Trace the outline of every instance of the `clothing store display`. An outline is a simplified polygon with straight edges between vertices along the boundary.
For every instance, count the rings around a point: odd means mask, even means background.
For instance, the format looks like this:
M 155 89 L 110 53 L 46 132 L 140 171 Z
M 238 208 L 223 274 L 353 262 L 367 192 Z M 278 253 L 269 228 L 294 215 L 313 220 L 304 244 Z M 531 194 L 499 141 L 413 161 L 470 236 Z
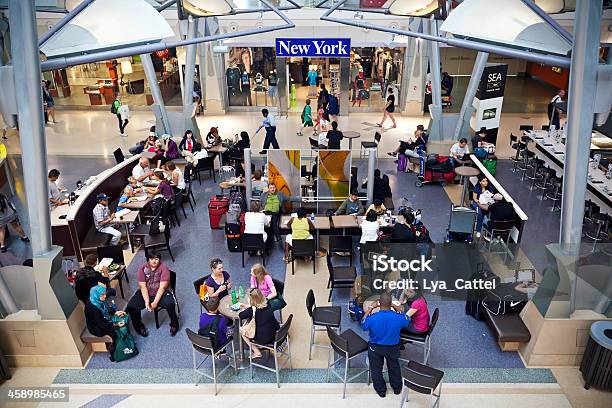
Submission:
M 244 103 L 244 105 L 249 106 L 253 106 L 252 102 L 250 82 L 250 77 L 248 72 L 244 71 L 241 76 L 240 79 L 241 88 L 241 92 Z
M 242 100 L 240 82 L 240 78 L 241 76 L 239 68 L 234 66 L 227 69 L 226 72 L 226 80 L 228 91 L 228 96 L 229 104 L 234 106 L 242 104 Z

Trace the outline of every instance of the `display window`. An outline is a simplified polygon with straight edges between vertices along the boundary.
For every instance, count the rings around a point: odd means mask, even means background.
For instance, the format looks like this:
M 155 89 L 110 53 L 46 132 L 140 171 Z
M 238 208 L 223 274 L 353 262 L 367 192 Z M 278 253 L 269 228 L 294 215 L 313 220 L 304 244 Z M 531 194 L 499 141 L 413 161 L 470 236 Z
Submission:
M 274 47 L 233 47 L 227 55 L 225 76 L 226 80 L 229 106 L 254 106 L 263 107 L 276 105 L 278 96 L 278 78 L 276 70 L 276 56 Z
M 42 77 L 49 83 L 49 91 L 55 105 L 74 106 L 93 106 L 106 105 L 110 106 L 116 98 L 120 97 L 123 103 L 134 106 L 145 106 L 153 104 L 153 100 L 148 82 L 145 75 L 140 56 L 135 56 L 118 59 L 74 66 L 64 69 L 45 72 Z M 151 55 L 164 102 L 168 105 L 181 106 L 180 81 L 175 50 L 165 50 Z
M 393 49 L 378 47 L 363 47 L 359 48 L 352 48 L 350 58 L 350 67 L 349 90 L 348 96 L 351 108 L 357 109 L 362 108 L 381 108 L 385 106 L 389 88 L 393 89 L 394 96 L 400 95 L 400 90 L 404 56 L 404 48 Z M 396 98 L 396 106 L 401 102 Z

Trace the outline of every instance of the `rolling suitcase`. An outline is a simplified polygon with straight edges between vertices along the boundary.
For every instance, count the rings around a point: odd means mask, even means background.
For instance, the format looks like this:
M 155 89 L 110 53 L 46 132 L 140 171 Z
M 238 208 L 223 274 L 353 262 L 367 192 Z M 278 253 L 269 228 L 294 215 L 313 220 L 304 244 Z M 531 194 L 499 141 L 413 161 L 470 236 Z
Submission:
M 224 196 L 217 195 L 211 197 L 209 203 L 208 207 L 209 211 L 209 216 L 211 229 L 220 229 L 220 222 L 223 215 L 228 211 L 229 205 L 229 199 Z
M 405 155 L 400 153 L 398 156 L 397 169 L 398 172 L 405 172 L 408 160 L 408 157 Z
M 225 231 L 228 249 L 231 252 L 241 252 L 241 225 L 236 223 L 228 223 L 225 228 Z

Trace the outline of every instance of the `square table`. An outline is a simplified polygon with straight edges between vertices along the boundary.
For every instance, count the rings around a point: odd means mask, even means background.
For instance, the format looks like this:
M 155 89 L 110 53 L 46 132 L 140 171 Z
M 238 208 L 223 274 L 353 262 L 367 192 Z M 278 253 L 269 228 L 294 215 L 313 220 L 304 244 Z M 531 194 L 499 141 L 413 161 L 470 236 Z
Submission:
M 358 217 L 354 215 L 336 215 L 331 217 L 331 221 L 334 228 L 341 228 L 343 231 L 343 235 L 346 235 L 346 228 L 355 228 L 359 227 Z
M 325 255 L 325 252 L 321 250 L 320 245 L 320 230 L 331 230 L 331 224 L 328 216 L 315 216 L 315 220 L 313 222 L 315 228 L 316 240 L 316 245 L 318 249 L 318 256 L 321 257 Z M 287 224 L 292 217 L 288 215 L 281 216 L 280 227 L 282 229 L 288 229 Z
M 115 216 L 113 223 L 120 224 L 125 226 L 128 243 L 133 253 L 133 248 L 130 236 L 129 229 L 129 225 L 135 223 L 139 216 L 140 211 L 136 210 L 130 210 L 130 212 L 126 214 L 119 218 Z

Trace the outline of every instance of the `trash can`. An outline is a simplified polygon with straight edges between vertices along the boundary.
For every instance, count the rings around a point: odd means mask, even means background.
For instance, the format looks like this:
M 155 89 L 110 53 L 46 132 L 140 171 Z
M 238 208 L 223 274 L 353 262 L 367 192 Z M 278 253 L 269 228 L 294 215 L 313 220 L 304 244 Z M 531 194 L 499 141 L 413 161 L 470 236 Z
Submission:
M 612 321 L 599 321 L 592 324 L 590 330 L 590 335 L 583 357 L 580 368 L 585 382 L 584 388 L 588 389 L 592 386 L 599 389 L 606 390 L 612 390 Z

